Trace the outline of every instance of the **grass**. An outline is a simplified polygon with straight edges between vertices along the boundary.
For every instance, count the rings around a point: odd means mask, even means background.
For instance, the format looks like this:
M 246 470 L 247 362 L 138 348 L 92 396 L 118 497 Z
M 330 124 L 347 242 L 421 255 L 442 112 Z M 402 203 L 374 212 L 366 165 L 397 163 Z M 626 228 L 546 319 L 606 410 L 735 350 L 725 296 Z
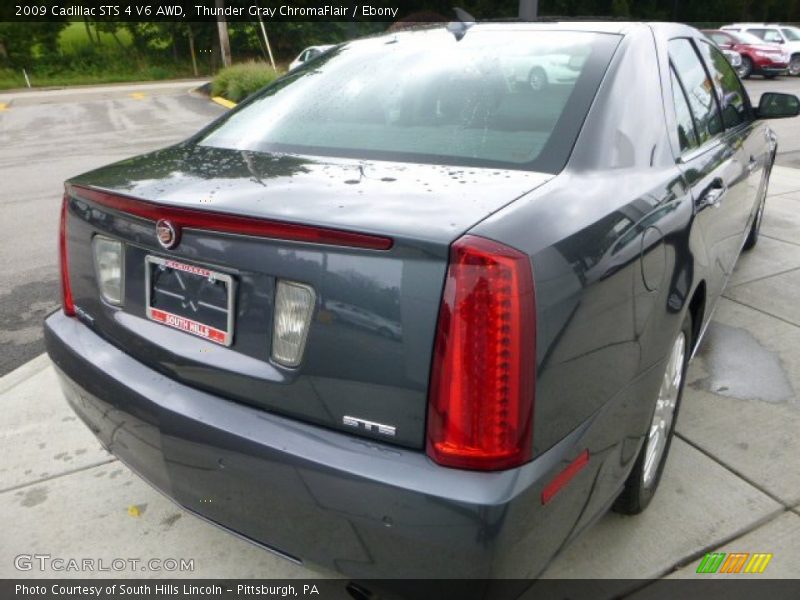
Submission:
M 118 43 L 110 33 L 100 33 L 100 45 L 88 37 L 84 21 L 72 21 L 60 34 L 58 40 L 59 53 L 56 58 L 41 56 L 27 70 L 32 87 L 53 87 L 160 80 L 193 77 L 193 72 L 190 64 L 177 63 L 168 56 L 140 58 L 132 50 L 132 40 L 128 29 L 117 30 Z M 220 71 L 213 80 L 213 93 L 237 102 L 276 79 L 283 70 L 275 71 L 262 62 L 251 61 L 238 64 Z M 26 87 L 26 83 L 21 69 L 0 69 L 0 90 Z M 90 25 L 94 37 L 97 33 L 94 27 Z
M 131 82 L 140 82 L 193 77 L 191 66 L 181 67 L 171 67 L 153 66 L 138 70 L 95 73 L 81 73 L 66 71 L 59 73 L 44 73 L 33 71 L 29 75 L 33 87 L 60 87 L 78 85 L 86 85 Z M 27 87 L 22 72 L 13 71 L 8 69 L 0 69 L 0 90 L 4 90 Z
M 88 38 L 84 22 L 82 21 L 75 21 L 70 23 L 61 33 L 58 41 L 60 50 L 67 56 L 75 54 L 86 48 L 94 48 L 92 41 Z M 99 32 L 101 47 L 114 48 L 119 47 L 111 34 L 103 32 Z M 132 41 L 128 29 L 121 29 L 117 31 L 117 37 L 125 47 L 130 46 Z M 94 37 L 98 33 L 94 27 L 90 25 Z
M 239 102 L 251 94 L 275 80 L 280 74 L 269 66 L 261 62 L 253 61 L 239 64 L 220 70 L 212 81 L 212 95 L 219 96 L 235 102 Z

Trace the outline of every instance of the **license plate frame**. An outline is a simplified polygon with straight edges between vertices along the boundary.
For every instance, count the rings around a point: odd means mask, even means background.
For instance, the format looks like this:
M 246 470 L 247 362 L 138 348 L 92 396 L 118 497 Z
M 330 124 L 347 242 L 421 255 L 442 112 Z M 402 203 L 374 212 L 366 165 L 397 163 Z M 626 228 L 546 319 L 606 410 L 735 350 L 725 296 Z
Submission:
M 236 280 L 229 274 L 208 268 L 154 255 L 145 255 L 145 310 L 147 318 L 152 321 L 213 343 L 228 347 L 233 344 L 234 318 L 234 305 Z M 168 311 L 153 305 L 153 297 L 154 283 L 152 273 L 154 268 L 171 269 L 191 276 L 209 278 L 216 282 L 223 282 L 226 287 L 226 307 L 225 330 L 202 321 Z M 222 311 L 222 307 L 213 307 L 214 310 Z M 163 290 L 157 290 L 162 293 L 168 293 Z M 208 307 L 212 307 L 209 303 L 204 303 Z M 198 304 L 203 303 L 198 300 Z

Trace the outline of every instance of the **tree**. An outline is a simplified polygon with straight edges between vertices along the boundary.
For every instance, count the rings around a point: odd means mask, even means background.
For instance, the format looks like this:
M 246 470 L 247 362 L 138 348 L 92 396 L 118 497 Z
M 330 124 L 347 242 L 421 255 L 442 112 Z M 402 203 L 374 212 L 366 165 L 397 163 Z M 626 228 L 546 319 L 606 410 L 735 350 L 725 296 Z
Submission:
M 38 55 L 49 59 L 58 55 L 58 39 L 61 32 L 67 25 L 66 19 L 61 21 L 29 23 L 17 22 L 0 22 L 0 65 L 20 68 L 28 66 L 34 61 L 34 51 L 38 48 Z
M 226 67 L 230 66 L 232 62 L 227 20 L 224 16 L 217 17 L 217 22 L 220 48 L 223 66 Z M 216 0 L 216 6 L 219 10 L 224 9 L 224 0 Z

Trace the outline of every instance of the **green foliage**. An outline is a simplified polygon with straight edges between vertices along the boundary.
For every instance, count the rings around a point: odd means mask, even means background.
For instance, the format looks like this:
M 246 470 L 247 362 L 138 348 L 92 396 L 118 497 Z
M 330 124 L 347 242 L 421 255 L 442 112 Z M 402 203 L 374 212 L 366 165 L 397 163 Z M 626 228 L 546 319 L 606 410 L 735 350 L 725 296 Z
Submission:
M 20 70 L 26 69 L 35 85 L 60 85 L 64 82 L 96 82 L 141 80 L 150 77 L 192 76 L 193 72 L 190 48 L 194 48 L 198 75 L 212 75 L 221 65 L 216 22 L 120 22 L 101 20 L 65 19 L 57 22 L 0 22 L 0 88 L 24 84 Z M 638 20 L 677 20 L 704 26 L 714 26 L 735 21 L 800 21 L 800 0 L 578 0 L 538 0 L 539 13 L 543 16 L 596 17 L 610 16 Z M 273 55 L 279 64 L 287 64 L 303 49 L 311 45 L 332 44 L 386 30 L 390 23 L 368 22 L 265 22 Z M 232 56 L 239 62 L 255 59 L 266 61 L 268 55 L 259 22 L 228 22 Z M 519 12 L 519 0 L 464 0 L 457 3 L 479 19 L 515 18 Z M 409 0 L 400 11 L 405 15 L 422 10 L 451 19 L 453 3 L 445 0 Z M 268 79 L 256 70 L 239 75 L 224 87 L 225 93 L 243 97 Z
M 260 62 L 252 61 L 231 66 L 219 71 L 212 82 L 212 95 L 221 96 L 235 102 L 239 102 L 249 95 L 267 85 L 276 79 L 280 75 L 268 65 Z
M 68 56 L 77 52 L 84 51 L 88 48 L 93 48 L 99 52 L 113 52 L 121 50 L 126 51 L 130 48 L 132 41 L 130 33 L 125 29 L 123 24 L 112 22 L 100 22 L 89 24 L 82 20 L 70 22 L 61 32 L 58 39 L 58 47 L 60 55 Z
M 66 26 L 67 22 L 39 22 L 33 23 L 11 22 L 0 22 L 0 67 L 21 67 L 32 64 L 36 56 L 51 57 L 57 55 L 59 34 Z

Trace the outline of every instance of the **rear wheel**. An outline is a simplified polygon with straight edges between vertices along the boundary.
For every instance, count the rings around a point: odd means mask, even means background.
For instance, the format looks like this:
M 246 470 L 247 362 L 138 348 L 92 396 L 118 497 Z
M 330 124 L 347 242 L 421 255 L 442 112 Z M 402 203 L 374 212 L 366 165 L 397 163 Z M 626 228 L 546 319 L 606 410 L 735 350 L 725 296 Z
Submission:
M 645 441 L 622 491 L 613 507 L 616 512 L 627 514 L 638 514 L 648 506 L 654 495 L 660 480 L 674 433 L 674 428 L 683 391 L 691 344 L 692 321 L 691 315 L 687 313 L 682 325 L 671 346 L 658 395 Z
M 800 75 L 800 55 L 794 55 L 791 59 L 788 69 L 788 73 L 792 76 L 796 76 Z
M 548 83 L 548 78 L 544 68 L 535 65 L 529 72 L 528 81 L 530 88 L 534 91 L 541 91 L 547 87 Z
M 741 79 L 746 79 L 750 77 L 752 73 L 753 68 L 753 64 L 751 59 L 746 56 L 742 56 L 742 61 L 740 65 L 737 70 L 739 75 Z

